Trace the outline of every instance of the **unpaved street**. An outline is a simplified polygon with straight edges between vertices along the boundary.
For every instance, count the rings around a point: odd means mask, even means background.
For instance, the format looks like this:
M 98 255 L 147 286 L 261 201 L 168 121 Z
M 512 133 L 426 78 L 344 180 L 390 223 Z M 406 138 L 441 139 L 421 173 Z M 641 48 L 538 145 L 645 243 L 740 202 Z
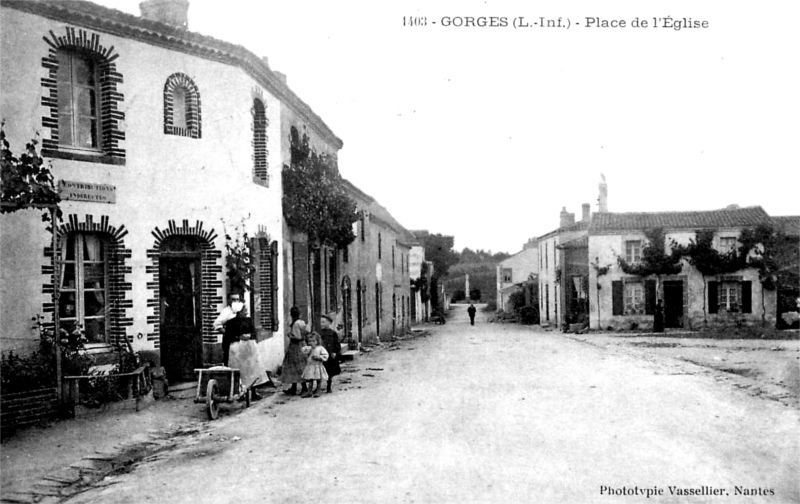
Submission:
M 509 503 L 698 502 L 800 502 L 798 428 L 800 421 L 797 410 L 775 401 L 754 397 L 707 376 L 688 373 L 686 362 L 643 360 L 633 354 L 519 326 L 488 324 L 480 311 L 476 327 L 469 327 L 465 311 L 456 310 L 447 325 L 431 329 L 430 336 L 409 339 L 357 358 L 333 393 L 314 400 L 274 396 L 237 415 L 230 414 L 189 438 L 181 448 L 138 464 L 129 474 L 120 475 L 68 502 L 124 503 L 325 502 Z M 601 487 L 661 490 L 661 497 L 601 495 Z M 721 496 L 671 496 L 670 486 L 702 493 L 720 491 Z M 766 496 L 735 496 L 737 488 L 775 494 Z

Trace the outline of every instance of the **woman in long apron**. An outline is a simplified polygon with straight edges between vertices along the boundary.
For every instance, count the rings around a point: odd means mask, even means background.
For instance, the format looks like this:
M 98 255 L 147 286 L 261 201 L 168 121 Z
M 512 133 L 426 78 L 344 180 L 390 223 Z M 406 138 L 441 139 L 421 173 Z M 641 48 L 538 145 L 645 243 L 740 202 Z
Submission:
M 264 366 L 262 366 L 255 338 L 256 331 L 251 318 L 247 317 L 242 305 L 237 303 L 232 306 L 237 316 L 225 323 L 225 339 L 231 341 L 228 360 L 228 367 L 240 370 L 240 379 L 245 389 L 254 387 L 264 383 L 268 380 Z M 253 395 L 257 397 L 254 390 Z
M 308 331 L 305 322 L 299 319 L 300 313 L 298 306 L 293 306 L 290 310 L 290 315 L 292 319 L 288 335 L 289 341 L 282 367 L 280 379 L 283 384 L 291 385 L 291 387 L 283 392 L 288 395 L 297 395 L 297 384 L 300 383 L 302 388 L 300 392 L 307 392 L 307 387 L 302 376 L 307 360 L 302 351 L 305 335 Z

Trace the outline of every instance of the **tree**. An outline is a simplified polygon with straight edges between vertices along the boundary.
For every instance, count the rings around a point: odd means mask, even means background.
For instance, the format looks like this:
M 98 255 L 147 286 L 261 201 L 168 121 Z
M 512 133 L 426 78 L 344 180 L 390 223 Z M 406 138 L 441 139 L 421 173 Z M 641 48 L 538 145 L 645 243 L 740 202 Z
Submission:
M 17 157 L 12 153 L 3 128 L 0 126 L 0 147 L 3 151 L 0 155 L 2 190 L 0 194 L 0 213 L 8 213 L 27 208 L 57 208 L 60 198 L 50 168 L 36 150 L 38 142 L 35 138 L 27 143 L 24 153 Z M 46 212 L 42 217 L 43 221 L 48 221 L 52 217 Z M 61 213 L 58 209 L 56 213 L 60 217 Z
M 292 164 L 283 170 L 283 211 L 289 225 L 293 228 L 306 233 L 310 247 L 317 247 L 321 245 L 344 247 L 356 239 L 351 227 L 357 220 L 356 205 L 343 188 L 335 157 L 322 153 L 318 153 L 310 148 L 308 136 L 304 134 L 301 143 L 292 137 Z
M 452 250 L 454 242 L 454 237 L 440 234 L 430 234 L 425 241 L 425 250 L 426 260 L 433 262 L 433 277 L 440 278 L 446 277 L 451 266 L 457 264 L 459 260 L 459 256 L 456 252 Z

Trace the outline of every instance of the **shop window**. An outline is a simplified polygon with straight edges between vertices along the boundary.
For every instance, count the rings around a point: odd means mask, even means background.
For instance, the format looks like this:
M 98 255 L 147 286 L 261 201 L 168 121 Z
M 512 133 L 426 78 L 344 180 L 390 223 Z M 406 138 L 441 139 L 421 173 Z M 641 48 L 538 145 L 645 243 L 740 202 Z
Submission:
M 59 307 L 59 315 L 62 327 L 70 332 L 77 327 L 83 329 L 89 343 L 104 343 L 108 341 L 108 329 L 107 325 L 108 311 L 108 275 L 106 242 L 99 236 L 94 234 L 73 233 L 66 236 L 61 247 L 61 269 Z

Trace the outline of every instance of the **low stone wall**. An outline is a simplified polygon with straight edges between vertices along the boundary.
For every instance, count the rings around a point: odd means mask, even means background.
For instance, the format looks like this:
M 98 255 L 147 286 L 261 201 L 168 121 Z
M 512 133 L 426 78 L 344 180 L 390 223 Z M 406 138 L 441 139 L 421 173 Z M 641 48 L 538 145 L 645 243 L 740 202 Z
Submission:
M 57 416 L 58 410 L 57 391 L 55 387 L 10 394 L 3 394 L 0 400 L 0 428 L 3 438 L 18 428 L 43 422 L 52 419 Z

